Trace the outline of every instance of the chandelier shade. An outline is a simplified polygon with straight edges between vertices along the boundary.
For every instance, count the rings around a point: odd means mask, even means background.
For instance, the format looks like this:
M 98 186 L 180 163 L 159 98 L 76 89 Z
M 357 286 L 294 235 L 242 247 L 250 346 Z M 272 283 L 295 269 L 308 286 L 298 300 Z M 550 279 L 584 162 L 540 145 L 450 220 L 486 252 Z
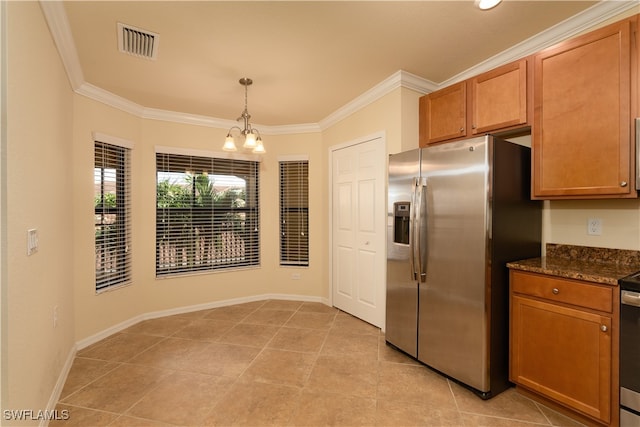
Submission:
M 266 153 L 259 131 L 251 127 L 250 120 L 251 116 L 248 111 L 247 100 L 248 86 L 254 82 L 250 79 L 245 77 L 240 79 L 239 83 L 245 87 L 245 104 L 243 112 L 237 121 L 243 120 L 244 127 L 234 126 L 229 129 L 223 147 L 223 151 L 233 152 L 237 151 L 237 148 L 233 134 L 236 129 L 240 136 L 244 138 L 243 149 L 252 151 L 253 153 L 262 154 Z

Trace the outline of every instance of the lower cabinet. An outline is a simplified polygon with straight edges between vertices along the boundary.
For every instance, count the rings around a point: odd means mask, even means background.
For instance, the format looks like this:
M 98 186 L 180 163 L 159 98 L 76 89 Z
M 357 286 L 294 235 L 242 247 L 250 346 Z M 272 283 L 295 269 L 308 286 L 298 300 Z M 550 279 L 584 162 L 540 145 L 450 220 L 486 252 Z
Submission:
M 614 380 L 614 374 L 617 370 L 617 361 L 614 365 L 614 340 L 617 344 L 617 323 L 613 317 L 614 313 L 615 287 L 511 270 L 510 360 L 510 379 L 516 385 L 606 425 L 617 424 L 617 392 L 618 382 Z

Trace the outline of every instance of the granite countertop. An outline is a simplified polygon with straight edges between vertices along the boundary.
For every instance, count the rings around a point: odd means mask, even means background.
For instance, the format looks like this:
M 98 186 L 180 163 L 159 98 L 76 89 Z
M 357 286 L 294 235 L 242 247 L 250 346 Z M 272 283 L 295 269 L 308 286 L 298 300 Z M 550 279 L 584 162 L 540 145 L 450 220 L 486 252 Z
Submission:
M 619 279 L 640 270 L 640 251 L 602 248 L 548 243 L 546 247 L 546 256 L 511 262 L 507 263 L 507 267 L 513 269 L 593 282 L 617 286 Z

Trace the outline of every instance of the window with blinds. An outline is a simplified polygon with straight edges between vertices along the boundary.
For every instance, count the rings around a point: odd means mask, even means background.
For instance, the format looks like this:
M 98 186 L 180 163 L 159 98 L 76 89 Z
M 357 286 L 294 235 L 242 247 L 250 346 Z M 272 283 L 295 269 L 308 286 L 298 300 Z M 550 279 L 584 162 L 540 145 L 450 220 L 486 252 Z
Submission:
M 130 149 L 97 141 L 94 144 L 94 189 L 95 257 L 96 291 L 104 290 L 116 285 L 128 283 L 131 279 L 131 274 L 130 177 Z
M 259 265 L 259 163 L 254 161 L 162 153 L 156 153 L 157 177 L 156 248 L 156 276 L 162 276 Z
M 279 161 L 280 179 L 280 265 L 287 266 L 309 266 L 308 199 L 308 161 Z

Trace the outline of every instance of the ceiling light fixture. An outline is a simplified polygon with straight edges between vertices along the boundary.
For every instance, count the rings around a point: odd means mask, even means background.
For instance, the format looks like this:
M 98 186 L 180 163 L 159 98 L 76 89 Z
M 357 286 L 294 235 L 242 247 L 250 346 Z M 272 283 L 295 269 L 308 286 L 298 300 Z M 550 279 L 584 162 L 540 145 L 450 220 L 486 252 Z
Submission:
M 493 8 L 499 4 L 503 0 L 476 0 L 476 4 L 479 9 L 484 10 L 488 10 Z
M 257 129 L 253 129 L 249 121 L 251 117 L 247 108 L 247 96 L 248 86 L 254 82 L 249 78 L 240 78 L 239 83 L 245 87 L 245 105 L 244 110 L 237 121 L 244 120 L 244 128 L 242 129 L 238 126 L 234 126 L 230 128 L 227 135 L 222 150 L 232 152 L 237 151 L 234 138 L 232 135 L 232 130 L 237 129 L 244 138 L 243 148 L 259 154 L 266 153 L 259 131 Z

